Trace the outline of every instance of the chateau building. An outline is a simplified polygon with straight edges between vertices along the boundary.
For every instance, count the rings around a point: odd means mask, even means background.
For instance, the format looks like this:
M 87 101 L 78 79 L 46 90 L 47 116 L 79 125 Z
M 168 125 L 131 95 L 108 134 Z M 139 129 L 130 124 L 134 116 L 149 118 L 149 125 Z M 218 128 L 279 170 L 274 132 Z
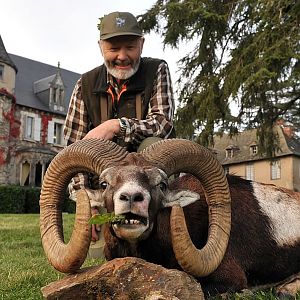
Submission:
M 225 135 L 215 138 L 215 144 L 212 150 L 223 166 L 225 172 L 231 174 L 239 176 L 243 178 L 260 182 L 271 184 L 297 191 L 300 191 L 300 141 L 294 133 L 293 128 L 282 122 L 274 127 L 279 143 L 279 148 L 275 155 L 272 159 L 268 158 L 259 151 L 259 144 L 257 139 L 256 130 L 248 130 L 232 137 Z
M 63 137 L 63 126 L 68 107 L 70 97 L 74 86 L 80 74 L 53 66 L 15 55 L 7 53 L 0 35 L 0 184 L 8 184 L 41 186 L 46 169 L 53 158 L 65 145 Z M 290 127 L 283 123 L 275 126 L 279 142 L 279 148 L 274 159 L 270 159 L 260 154 L 258 143 L 255 130 L 245 131 L 233 137 L 226 135 L 216 137 L 213 151 L 224 168 L 225 172 L 260 182 L 269 183 L 294 190 L 300 191 L 300 141 L 294 134 Z
M 60 66 L 53 66 L 16 55 L 8 54 L 0 35 L 0 184 L 8 184 L 40 186 L 47 167 L 55 155 L 65 146 L 65 142 L 63 138 L 63 126 L 68 107 L 70 97 L 74 86 L 80 75 L 80 74 L 60 68 Z

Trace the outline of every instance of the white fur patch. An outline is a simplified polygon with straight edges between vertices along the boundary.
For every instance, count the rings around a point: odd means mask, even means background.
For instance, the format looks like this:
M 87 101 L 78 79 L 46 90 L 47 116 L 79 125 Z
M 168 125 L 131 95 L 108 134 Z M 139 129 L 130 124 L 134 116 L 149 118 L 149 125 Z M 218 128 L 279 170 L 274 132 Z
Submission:
M 300 241 L 300 201 L 281 191 L 271 186 L 261 184 L 253 182 L 252 184 L 255 196 L 263 213 L 269 217 L 271 222 L 271 227 L 273 230 L 273 236 L 276 241 L 280 246 L 289 245 L 294 245 L 295 243 Z
M 127 182 L 122 185 L 114 195 L 115 211 L 116 214 L 122 214 L 122 213 L 130 211 L 134 213 L 139 214 L 142 216 L 147 217 L 148 215 L 148 206 L 150 201 L 150 197 L 151 197 L 148 190 L 146 190 L 141 186 L 139 184 L 136 180 L 130 180 L 130 177 Z M 135 193 L 140 193 L 144 196 L 144 201 L 140 201 L 133 203 L 130 201 L 121 201 L 120 199 L 120 195 L 124 193 L 125 194 L 131 195 Z

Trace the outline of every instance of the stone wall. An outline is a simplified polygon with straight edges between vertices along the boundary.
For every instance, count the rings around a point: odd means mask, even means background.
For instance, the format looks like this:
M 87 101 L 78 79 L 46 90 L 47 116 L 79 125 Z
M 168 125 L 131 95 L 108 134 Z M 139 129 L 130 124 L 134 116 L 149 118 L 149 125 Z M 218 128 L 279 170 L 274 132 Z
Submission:
M 52 114 L 34 109 L 16 105 L 14 96 L 2 89 L 0 92 L 0 184 L 11 184 L 37 186 L 41 186 L 44 174 L 49 164 L 53 158 L 59 151 L 63 149 L 63 145 L 56 145 L 48 141 L 47 137 L 48 133 L 48 126 L 53 117 L 57 120 L 64 121 L 64 116 L 60 115 L 53 116 Z M 31 139 L 26 138 L 25 130 L 26 130 L 24 114 L 34 115 L 40 122 L 37 138 Z
M 14 98 L 9 96 L 9 95 L 2 92 L 0 94 L 0 184 L 8 181 L 9 174 L 8 165 L 9 157 L 10 133 L 10 125 L 11 127 L 10 117 L 12 109 L 14 102 Z

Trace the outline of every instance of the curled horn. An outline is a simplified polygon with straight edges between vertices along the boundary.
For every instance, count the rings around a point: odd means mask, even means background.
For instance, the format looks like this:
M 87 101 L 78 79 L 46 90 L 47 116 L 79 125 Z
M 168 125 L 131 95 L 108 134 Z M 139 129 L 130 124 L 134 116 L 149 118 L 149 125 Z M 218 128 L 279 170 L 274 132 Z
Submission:
M 182 207 L 176 206 L 172 208 L 170 220 L 173 249 L 178 262 L 182 268 L 188 273 L 198 277 L 206 276 L 215 270 L 219 265 L 224 256 L 228 243 L 231 225 L 231 200 L 227 181 L 223 171 L 222 167 L 214 157 L 210 151 L 199 145 L 187 140 L 174 139 L 172 140 L 164 140 L 156 143 L 145 149 L 142 153 L 143 157 L 166 172 L 169 177 L 172 174 L 181 172 L 190 173 L 197 177 L 200 181 L 205 191 L 209 214 L 209 226 L 208 239 L 206 244 L 203 248 L 199 250 L 193 245 L 188 232 Z
M 77 196 L 76 211 L 76 215 L 73 232 L 69 242 L 65 244 L 63 235 L 62 218 L 62 212 L 61 208 L 67 186 L 73 176 L 80 172 L 87 172 L 99 174 L 106 168 L 120 162 L 127 156 L 128 152 L 123 148 L 112 142 L 96 139 L 81 140 L 65 148 L 53 159 L 46 172 L 41 192 L 40 201 L 40 229 L 43 247 L 49 261 L 58 271 L 66 273 L 73 272 L 80 268 L 86 258 L 91 238 L 91 230 L 88 221 L 90 217 L 90 203 L 85 191 L 80 191 Z

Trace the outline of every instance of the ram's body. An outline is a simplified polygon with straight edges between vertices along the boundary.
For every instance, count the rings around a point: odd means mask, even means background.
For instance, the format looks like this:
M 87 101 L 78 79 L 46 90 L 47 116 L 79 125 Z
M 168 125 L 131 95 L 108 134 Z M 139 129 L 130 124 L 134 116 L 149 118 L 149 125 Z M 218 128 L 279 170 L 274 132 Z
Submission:
M 99 205 L 104 205 L 108 212 L 126 216 L 124 222 L 106 225 L 105 232 L 106 245 L 105 254 L 108 259 L 127 256 L 136 256 L 169 268 L 181 268 L 201 281 L 205 290 L 211 292 L 236 291 L 251 285 L 276 281 L 300 271 L 300 197 L 298 193 L 248 181 L 235 177 L 225 177 L 222 167 L 210 151 L 192 142 L 184 140 L 167 140 L 159 142 L 146 149 L 140 154 L 126 152 L 123 148 L 109 141 L 93 140 L 83 140 L 67 147 L 51 162 L 44 179 L 40 202 L 41 212 L 41 235 L 44 249 L 51 264 L 59 271 L 68 273 L 78 270 L 86 258 L 91 238 L 91 229 L 88 223 L 90 216 L 89 195 L 98 195 Z M 99 191 L 83 191 L 78 192 L 74 231 L 67 245 L 63 239 L 61 208 L 65 189 L 69 181 L 78 172 L 88 172 L 100 175 Z M 181 172 L 195 175 L 180 177 L 168 187 L 167 180 L 168 176 Z
M 237 177 L 229 176 L 228 179 L 232 202 L 232 227 L 228 247 L 224 258 L 217 270 L 207 277 L 199 278 L 204 290 L 211 292 L 224 292 L 229 290 L 237 291 L 252 285 L 276 282 L 300 271 L 300 199 L 299 194 L 285 189 L 278 188 L 272 185 L 265 185 L 241 179 Z M 130 242 L 117 238 L 108 227 L 105 232 L 106 246 L 105 254 L 108 259 L 127 256 L 137 256 L 169 268 L 180 268 L 173 253 L 170 231 L 170 208 L 164 208 L 157 213 L 157 221 L 149 237 L 145 240 L 140 241 L 133 247 Z M 186 222 L 194 245 L 200 249 L 205 245 L 207 239 L 208 225 L 208 214 L 204 193 L 198 180 L 194 177 L 188 175 L 179 178 L 171 184 L 170 189 L 187 189 L 200 193 L 200 199 L 184 208 Z

